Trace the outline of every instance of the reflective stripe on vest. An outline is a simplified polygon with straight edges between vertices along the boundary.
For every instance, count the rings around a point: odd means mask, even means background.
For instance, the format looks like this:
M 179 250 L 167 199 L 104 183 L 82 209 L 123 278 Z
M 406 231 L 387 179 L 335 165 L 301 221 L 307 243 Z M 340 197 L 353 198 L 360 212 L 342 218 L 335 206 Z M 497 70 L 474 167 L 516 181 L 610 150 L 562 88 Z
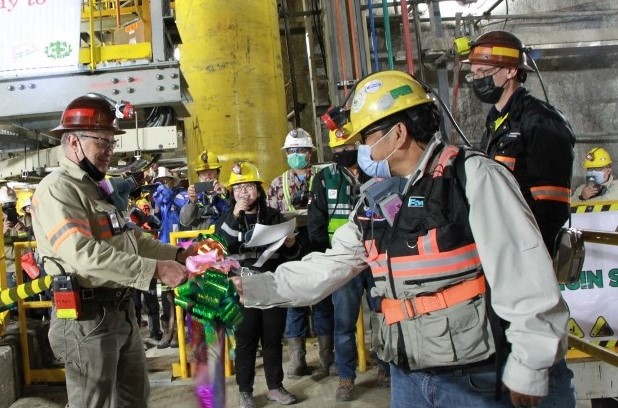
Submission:
M 453 164 L 459 152 L 459 148 L 455 146 L 446 146 L 427 167 L 431 171 L 407 192 L 403 200 L 405 203 L 408 197 L 421 197 L 425 203 L 433 201 L 432 208 L 403 206 L 394 227 L 387 226 L 374 236 L 371 227 L 367 227 L 368 233 L 365 237 L 364 244 L 367 256 L 366 260 L 375 278 L 382 278 L 390 275 L 400 283 L 410 280 L 420 283 L 424 280 L 437 281 L 443 280 L 447 284 L 463 274 L 476 274 L 481 267 L 481 260 L 469 228 L 467 207 L 461 204 L 465 201 L 465 194 L 456 183 L 448 182 L 443 177 L 453 178 L 455 171 Z M 442 219 L 445 214 L 452 214 L 458 207 L 457 219 L 453 220 L 444 219 L 438 224 L 431 225 L 436 220 Z M 399 229 L 400 222 L 405 222 L 405 230 Z M 445 201 L 442 197 L 453 197 L 453 201 Z M 425 217 L 431 220 L 426 230 Z M 402 293 L 400 288 L 395 289 L 395 293 Z M 395 231 L 389 232 L 392 227 Z M 404 290 L 409 292 L 410 288 Z
M 353 209 L 352 201 L 350 196 L 351 192 L 350 183 L 340 169 L 335 166 L 328 166 L 323 169 L 322 173 L 324 180 L 326 195 L 328 218 L 328 224 L 327 229 L 330 241 L 335 231 L 347 222 L 349 215 Z M 331 190 L 337 193 L 331 195 Z

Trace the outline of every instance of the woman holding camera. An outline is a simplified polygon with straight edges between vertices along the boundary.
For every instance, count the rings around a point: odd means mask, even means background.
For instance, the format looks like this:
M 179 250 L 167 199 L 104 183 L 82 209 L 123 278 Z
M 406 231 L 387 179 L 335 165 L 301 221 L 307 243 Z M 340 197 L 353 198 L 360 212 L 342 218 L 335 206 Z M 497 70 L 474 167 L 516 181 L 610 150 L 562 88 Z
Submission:
M 281 212 L 266 205 L 266 196 L 258 169 L 253 164 L 246 162 L 235 163 L 230 175 L 229 184 L 232 190 L 231 203 L 231 210 L 220 217 L 215 226 L 216 232 L 226 240 L 230 257 L 238 260 L 242 267 L 251 268 L 249 273 L 258 273 L 262 270 L 271 270 L 285 261 L 297 259 L 300 251 L 294 236 L 287 237 L 283 245 L 259 268 L 253 266 L 263 253 L 264 247 L 246 247 L 245 243 L 249 241 L 256 224 L 269 225 L 279 224 L 285 221 Z M 253 397 L 257 345 L 261 342 L 266 382 L 268 387 L 267 399 L 286 405 L 296 402 L 296 398 L 283 387 L 282 348 L 282 340 L 286 318 L 286 309 L 276 307 L 269 309 L 246 308 L 240 305 L 244 320 L 235 330 L 236 344 L 236 380 L 239 387 L 240 408 L 255 408 Z

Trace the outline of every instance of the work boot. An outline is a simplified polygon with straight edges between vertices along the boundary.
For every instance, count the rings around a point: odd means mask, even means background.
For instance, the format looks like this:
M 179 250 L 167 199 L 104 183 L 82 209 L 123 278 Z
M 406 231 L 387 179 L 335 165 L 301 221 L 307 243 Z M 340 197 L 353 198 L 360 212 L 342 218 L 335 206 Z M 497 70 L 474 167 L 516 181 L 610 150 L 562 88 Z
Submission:
M 178 334 L 177 325 L 175 321 L 173 326 L 172 333 L 172 337 L 170 341 L 170 347 L 173 348 L 177 348 L 179 347 L 178 338 Z
M 163 321 L 162 319 L 161 323 L 163 330 L 163 334 L 161 339 L 157 345 L 157 348 L 160 349 L 169 348 L 172 337 L 172 333 L 169 327 L 169 320 L 167 321 Z
M 179 348 L 178 339 L 178 334 L 176 316 L 176 309 L 174 301 L 174 294 L 175 293 L 171 292 L 171 296 L 168 295 L 168 299 L 169 299 L 172 306 L 170 310 L 170 319 L 168 324 L 170 328 L 171 333 L 170 346 L 172 348 Z
M 253 399 L 252 393 L 246 392 L 240 392 L 239 397 L 239 404 L 240 408 L 254 408 L 256 407 Z
M 294 337 L 292 338 L 288 338 L 288 343 L 290 350 L 290 363 L 286 374 L 293 378 L 301 376 L 310 375 L 311 373 L 307 366 L 306 359 L 306 350 L 305 339 L 300 337 Z
M 290 393 L 282 386 L 278 388 L 268 391 L 267 395 L 267 399 L 271 401 L 276 401 L 283 405 L 287 405 L 294 404 L 297 400 L 295 396 Z
M 319 336 L 318 340 L 320 363 L 320 367 L 316 369 L 312 374 L 322 376 L 332 375 L 334 376 L 338 375 L 336 367 L 334 364 L 334 353 L 333 336 Z
M 340 378 L 339 380 L 338 387 L 336 391 L 336 400 L 341 401 L 352 401 L 352 396 L 354 385 L 354 379 L 346 379 Z
M 163 334 L 161 330 L 160 321 L 157 313 L 156 315 L 148 315 L 149 336 L 153 339 L 153 340 L 158 341 L 162 339 Z
M 378 365 L 377 384 L 380 387 L 390 387 L 390 374 L 387 370 L 388 366 L 386 367 L 381 366 L 383 365 Z

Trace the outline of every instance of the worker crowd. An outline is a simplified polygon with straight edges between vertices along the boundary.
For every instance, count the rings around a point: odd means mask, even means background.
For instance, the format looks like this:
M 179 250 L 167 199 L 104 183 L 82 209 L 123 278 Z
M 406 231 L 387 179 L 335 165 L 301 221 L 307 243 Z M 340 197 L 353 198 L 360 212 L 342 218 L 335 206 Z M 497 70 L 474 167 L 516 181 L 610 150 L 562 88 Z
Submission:
M 616 199 L 609 152 L 600 146 L 589 151 L 585 157 L 586 181 L 571 194 L 575 136 L 569 122 L 559 110 L 532 95 L 523 85 L 531 69 L 524 44 L 510 32 L 490 31 L 471 43 L 468 80 L 477 99 L 490 106 L 477 148 L 449 144 L 440 130 L 443 116 L 432 90 L 405 72 L 389 70 L 371 73 L 356 84 L 348 106 L 336 107 L 326 119 L 333 163 L 315 165 L 313 136 L 301 128 L 291 129 L 280 146 L 289 168 L 272 181 L 265 180 L 257 166 L 249 161 L 234 162 L 230 174 L 221 174 L 222 164 L 213 150 L 203 150 L 196 159 L 196 183 L 183 185 L 178 174 L 161 165 L 120 177 L 106 178 L 120 129 L 113 102 L 94 93 L 70 101 L 52 134 L 60 138 L 63 151 L 59 169 L 44 178 L 18 213 L 16 193 L 6 185 L 0 191 L 4 217 L 5 253 L 9 276 L 14 277 L 11 247 L 16 239 L 36 239 L 43 272 L 67 280 L 80 305 L 79 318 L 64 318 L 56 309 L 67 306 L 56 302 L 48 336 L 56 358 L 65 364 L 69 407 L 147 407 L 149 391 L 144 345 L 139 328 L 145 325 L 157 348 L 178 347 L 173 289 L 188 278 L 184 262 L 198 247 L 169 245 L 170 231 L 213 229 L 228 245 L 229 255 L 243 268 L 230 278 L 240 294 L 242 322 L 235 330 L 235 370 L 241 408 L 255 408 L 254 387 L 258 354 L 263 357 L 268 399 L 286 405 L 298 401 L 284 386 L 284 377 L 339 376 L 333 401 L 354 401 L 357 360 L 356 321 L 364 303 L 369 310 L 378 385 L 391 388 L 391 407 L 576 407 L 572 373 L 565 361 L 568 309 L 560 294 L 552 264 L 556 237 L 569 218 L 570 203 Z M 264 262 L 265 246 L 247 246 L 257 225 L 273 226 L 294 219 L 295 229 Z M 320 367 L 309 367 L 306 360 L 308 338 L 316 338 Z M 288 345 L 289 359 L 284 370 L 283 343 Z

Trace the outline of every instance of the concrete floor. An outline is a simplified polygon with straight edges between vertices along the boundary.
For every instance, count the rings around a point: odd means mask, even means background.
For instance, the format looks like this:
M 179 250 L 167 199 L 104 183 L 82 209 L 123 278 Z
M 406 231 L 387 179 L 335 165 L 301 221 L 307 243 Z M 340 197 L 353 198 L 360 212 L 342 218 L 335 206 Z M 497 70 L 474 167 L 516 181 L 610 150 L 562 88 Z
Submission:
M 366 372 L 358 374 L 355 387 L 355 399 L 351 402 L 337 402 L 334 397 L 338 381 L 338 377 L 327 377 L 307 376 L 296 379 L 284 378 L 284 385 L 299 401 L 293 406 L 301 408 L 340 407 L 376 408 L 389 407 L 390 389 L 376 386 L 377 368 L 371 364 Z M 178 360 L 178 349 L 156 349 L 149 339 L 144 339 L 149 347 L 146 354 L 149 366 L 151 387 L 150 408 L 194 408 L 198 407 L 194 394 L 192 380 L 171 379 L 171 363 Z M 22 397 L 9 408 L 63 408 L 66 403 L 66 393 L 64 385 L 36 385 L 25 388 Z M 275 407 L 280 405 L 266 399 L 266 387 L 261 358 L 258 358 L 254 396 L 257 407 Z M 226 390 L 226 407 L 238 407 L 238 392 L 234 378 L 228 378 Z M 308 365 L 318 367 L 318 346 L 314 339 L 309 339 L 307 354 Z M 284 346 L 284 369 L 287 362 L 287 347 Z

